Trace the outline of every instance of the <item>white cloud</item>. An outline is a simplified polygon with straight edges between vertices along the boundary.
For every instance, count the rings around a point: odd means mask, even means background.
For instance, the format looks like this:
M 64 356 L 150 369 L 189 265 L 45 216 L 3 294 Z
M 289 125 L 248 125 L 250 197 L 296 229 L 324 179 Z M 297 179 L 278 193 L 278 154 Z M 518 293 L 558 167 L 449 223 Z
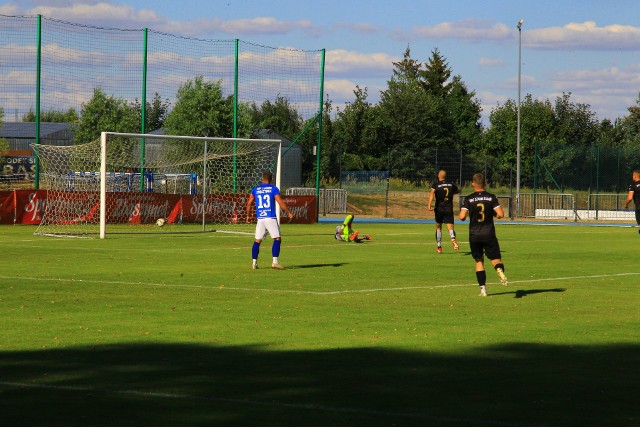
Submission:
M 612 25 L 600 27 L 593 21 L 587 21 L 582 23 L 569 23 L 561 27 L 553 27 L 523 31 L 523 46 L 536 49 L 563 50 L 609 50 L 613 49 L 632 50 L 639 50 L 640 27 L 625 25 Z
M 365 34 L 372 34 L 380 32 L 380 27 L 376 25 L 370 23 L 362 22 L 358 23 L 344 22 L 338 22 L 333 26 L 338 29 L 342 29 L 358 33 Z
M 390 77 L 393 67 L 393 62 L 399 61 L 399 58 L 393 56 L 385 53 L 365 53 L 350 51 L 342 49 L 331 50 L 326 52 L 325 62 L 327 75 L 334 76 L 356 75 L 359 77 Z
M 483 57 L 480 57 L 478 61 L 478 65 L 481 67 L 500 67 L 504 65 L 504 61 L 500 59 L 495 59 Z
M 466 42 L 501 41 L 512 40 L 515 36 L 515 30 L 502 23 L 492 24 L 489 20 L 472 19 L 461 21 L 440 23 L 432 26 L 416 26 L 409 31 L 401 30 L 396 30 L 392 33 L 392 37 L 401 40 L 414 38 L 425 39 L 452 39 L 461 40 Z
M 13 4 L 2 4 L 4 5 L 0 5 L 0 14 L 13 16 L 21 14 L 21 10 L 17 5 Z
M 315 37 L 322 33 L 322 29 L 305 19 L 294 21 L 280 20 L 273 17 L 258 17 L 230 20 L 224 20 L 216 18 L 187 21 L 175 21 L 146 8 L 136 9 L 131 6 L 100 1 L 83 1 L 83 2 L 61 0 L 53 2 L 44 1 L 30 9 L 25 9 L 15 5 L 6 5 L 0 6 L 0 13 L 10 15 L 35 15 L 40 14 L 46 17 L 68 21 L 104 27 L 108 27 L 136 29 L 149 28 L 159 31 L 195 37 L 207 36 L 214 34 L 225 34 L 233 36 L 288 34 L 297 31 Z
M 325 80 L 325 92 L 329 93 L 332 99 L 338 99 L 342 100 L 346 99 L 350 99 L 354 97 L 353 91 L 355 90 L 357 84 L 350 80 L 346 79 L 336 79 L 332 80 Z

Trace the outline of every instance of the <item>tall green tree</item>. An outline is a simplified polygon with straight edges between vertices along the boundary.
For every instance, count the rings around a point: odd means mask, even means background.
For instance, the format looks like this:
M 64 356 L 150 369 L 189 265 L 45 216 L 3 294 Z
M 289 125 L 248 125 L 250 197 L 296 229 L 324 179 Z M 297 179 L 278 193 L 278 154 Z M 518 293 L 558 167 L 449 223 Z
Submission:
M 74 142 L 77 144 L 86 143 L 98 139 L 102 131 L 119 132 L 140 132 L 140 127 L 139 116 L 134 108 L 125 100 L 106 95 L 102 89 L 95 88 L 92 99 L 82 106 L 79 122 L 74 131 Z
M 292 140 L 298 137 L 302 129 L 303 119 L 287 97 L 278 95 L 274 101 L 266 100 L 259 106 L 253 103 L 249 106 L 249 110 L 252 121 L 258 128 L 272 130 Z
M 154 99 L 146 102 L 145 119 L 145 132 L 148 133 L 160 129 L 164 126 L 164 122 L 168 114 L 170 107 L 170 103 L 168 99 L 163 99 L 156 91 L 153 98 Z M 139 122 L 141 122 L 142 110 L 141 103 L 137 98 L 132 105 L 137 114 Z
M 224 96 L 222 89 L 221 81 L 205 81 L 201 75 L 193 80 L 189 80 L 180 86 L 176 95 L 176 102 L 172 111 L 168 114 L 164 124 L 169 134 L 180 135 L 218 137 L 233 137 L 233 96 Z
M 79 116 L 75 109 L 71 108 L 65 111 L 60 111 L 52 109 L 45 111 L 41 111 L 40 116 L 40 122 L 61 123 L 77 123 L 79 120 Z M 24 122 L 36 122 L 36 115 L 32 108 L 28 112 L 23 115 L 22 120 Z
M 357 86 L 354 91 L 355 101 L 346 104 L 342 111 L 338 110 L 334 126 L 334 133 L 333 142 L 337 150 L 336 164 L 338 169 L 347 170 L 383 170 L 387 168 L 386 162 L 387 156 L 387 145 L 384 140 L 380 138 L 381 122 L 379 108 L 368 101 L 368 89 Z M 331 174 L 337 177 L 340 171 L 333 168 Z

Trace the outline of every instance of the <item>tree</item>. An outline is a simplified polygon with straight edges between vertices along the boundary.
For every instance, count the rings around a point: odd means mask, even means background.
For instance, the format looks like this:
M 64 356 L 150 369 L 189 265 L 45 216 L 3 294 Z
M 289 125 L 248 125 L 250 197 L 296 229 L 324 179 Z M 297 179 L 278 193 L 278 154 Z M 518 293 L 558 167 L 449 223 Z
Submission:
M 213 137 L 233 137 L 233 96 L 224 97 L 220 81 L 206 82 L 202 76 L 198 76 L 193 80 L 189 80 L 178 88 L 174 109 L 168 114 L 164 124 L 169 134 L 178 135 L 204 136 Z
M 336 169 L 351 170 L 386 170 L 387 146 L 384 140 L 379 138 L 380 122 L 380 109 L 367 101 L 368 89 L 357 86 L 354 91 L 355 101 L 346 104 L 343 111 L 338 110 L 334 126 L 334 134 L 333 143 L 337 151 L 336 167 L 332 168 L 332 176 L 339 176 Z
M 60 111 L 52 109 L 45 111 L 41 111 L 40 116 L 40 122 L 61 123 L 77 123 L 79 119 L 78 115 L 75 109 L 70 108 L 66 111 Z M 22 120 L 24 122 L 36 122 L 36 114 L 31 108 L 28 112 L 23 115 Z
M 595 113 L 591 111 L 588 104 L 575 103 L 571 102 L 570 97 L 571 93 L 563 93 L 562 97 L 557 97 L 555 102 L 554 111 L 556 117 L 557 125 L 554 134 L 555 138 L 558 142 L 562 142 L 570 144 L 577 144 L 588 145 L 598 143 L 599 135 L 599 124 L 597 119 Z
M 82 106 L 80 118 L 79 122 L 74 131 L 74 140 L 76 144 L 86 143 L 98 139 L 102 131 L 119 132 L 140 132 L 140 123 L 135 109 L 124 100 L 111 96 L 107 96 L 102 89 L 98 88 L 94 90 L 92 99 Z
M 145 132 L 147 133 L 163 128 L 165 120 L 169 111 L 170 103 L 168 99 L 164 99 L 156 92 L 151 102 L 147 101 L 146 103 L 145 118 Z M 141 123 L 142 112 L 141 103 L 137 98 L 132 105 L 137 114 L 138 122 Z
M 269 100 L 265 100 L 259 107 L 254 103 L 249 106 L 249 110 L 252 121 L 258 128 L 272 130 L 292 140 L 296 139 L 301 132 L 303 120 L 293 105 L 291 105 L 288 98 L 280 95 L 278 95 L 273 103 Z
M 419 70 L 418 75 L 419 80 L 423 88 L 429 93 L 438 98 L 445 99 L 449 96 L 452 88 L 452 84 L 450 80 L 452 72 L 448 64 L 437 48 L 432 51 L 432 55 L 429 60 L 425 65 L 424 68 Z

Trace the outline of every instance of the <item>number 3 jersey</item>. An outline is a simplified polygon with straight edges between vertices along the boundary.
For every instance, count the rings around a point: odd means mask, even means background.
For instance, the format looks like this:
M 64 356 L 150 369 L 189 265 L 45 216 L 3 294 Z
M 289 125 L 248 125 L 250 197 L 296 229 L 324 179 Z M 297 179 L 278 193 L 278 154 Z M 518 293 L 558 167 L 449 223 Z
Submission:
M 252 194 L 255 198 L 256 210 L 256 215 L 258 219 L 267 218 L 276 218 L 276 205 L 275 196 L 280 194 L 279 190 L 275 185 L 263 183 L 252 190 Z
M 464 201 L 462 209 L 467 209 L 470 221 L 469 228 L 469 232 L 470 240 L 480 241 L 495 237 L 495 228 L 493 219 L 494 213 L 494 209 L 500 206 L 497 197 L 493 194 L 483 191 L 481 192 L 475 192 L 467 196 Z

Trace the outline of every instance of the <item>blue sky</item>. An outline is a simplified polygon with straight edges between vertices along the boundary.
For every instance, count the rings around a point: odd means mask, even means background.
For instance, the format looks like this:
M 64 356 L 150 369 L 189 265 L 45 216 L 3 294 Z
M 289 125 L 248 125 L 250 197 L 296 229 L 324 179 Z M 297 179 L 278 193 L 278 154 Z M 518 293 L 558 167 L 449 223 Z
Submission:
M 523 1 L 513 0 L 456 1 L 382 0 L 360 1 L 211 0 L 151 1 L 129 0 L 96 1 L 92 0 L 16 0 L 0 2 L 0 15 L 41 15 L 73 22 L 122 28 L 149 28 L 170 33 L 204 38 L 235 39 L 276 47 L 291 47 L 301 49 L 326 49 L 326 76 L 325 91 L 338 107 L 353 99 L 354 86 L 368 87 L 370 101 L 376 102 L 392 72 L 392 61 L 400 59 L 406 47 L 410 46 L 414 60 L 426 61 L 435 47 L 444 55 L 455 74 L 460 76 L 481 102 L 485 124 L 492 107 L 517 97 L 518 55 L 518 19 L 524 18 L 522 37 L 522 94 L 531 93 L 534 98 L 553 100 L 564 92 L 572 92 L 572 101 L 589 104 L 598 117 L 614 119 L 625 115 L 629 106 L 635 105 L 640 89 L 640 3 L 636 0 L 612 0 L 607 2 L 588 0 Z

